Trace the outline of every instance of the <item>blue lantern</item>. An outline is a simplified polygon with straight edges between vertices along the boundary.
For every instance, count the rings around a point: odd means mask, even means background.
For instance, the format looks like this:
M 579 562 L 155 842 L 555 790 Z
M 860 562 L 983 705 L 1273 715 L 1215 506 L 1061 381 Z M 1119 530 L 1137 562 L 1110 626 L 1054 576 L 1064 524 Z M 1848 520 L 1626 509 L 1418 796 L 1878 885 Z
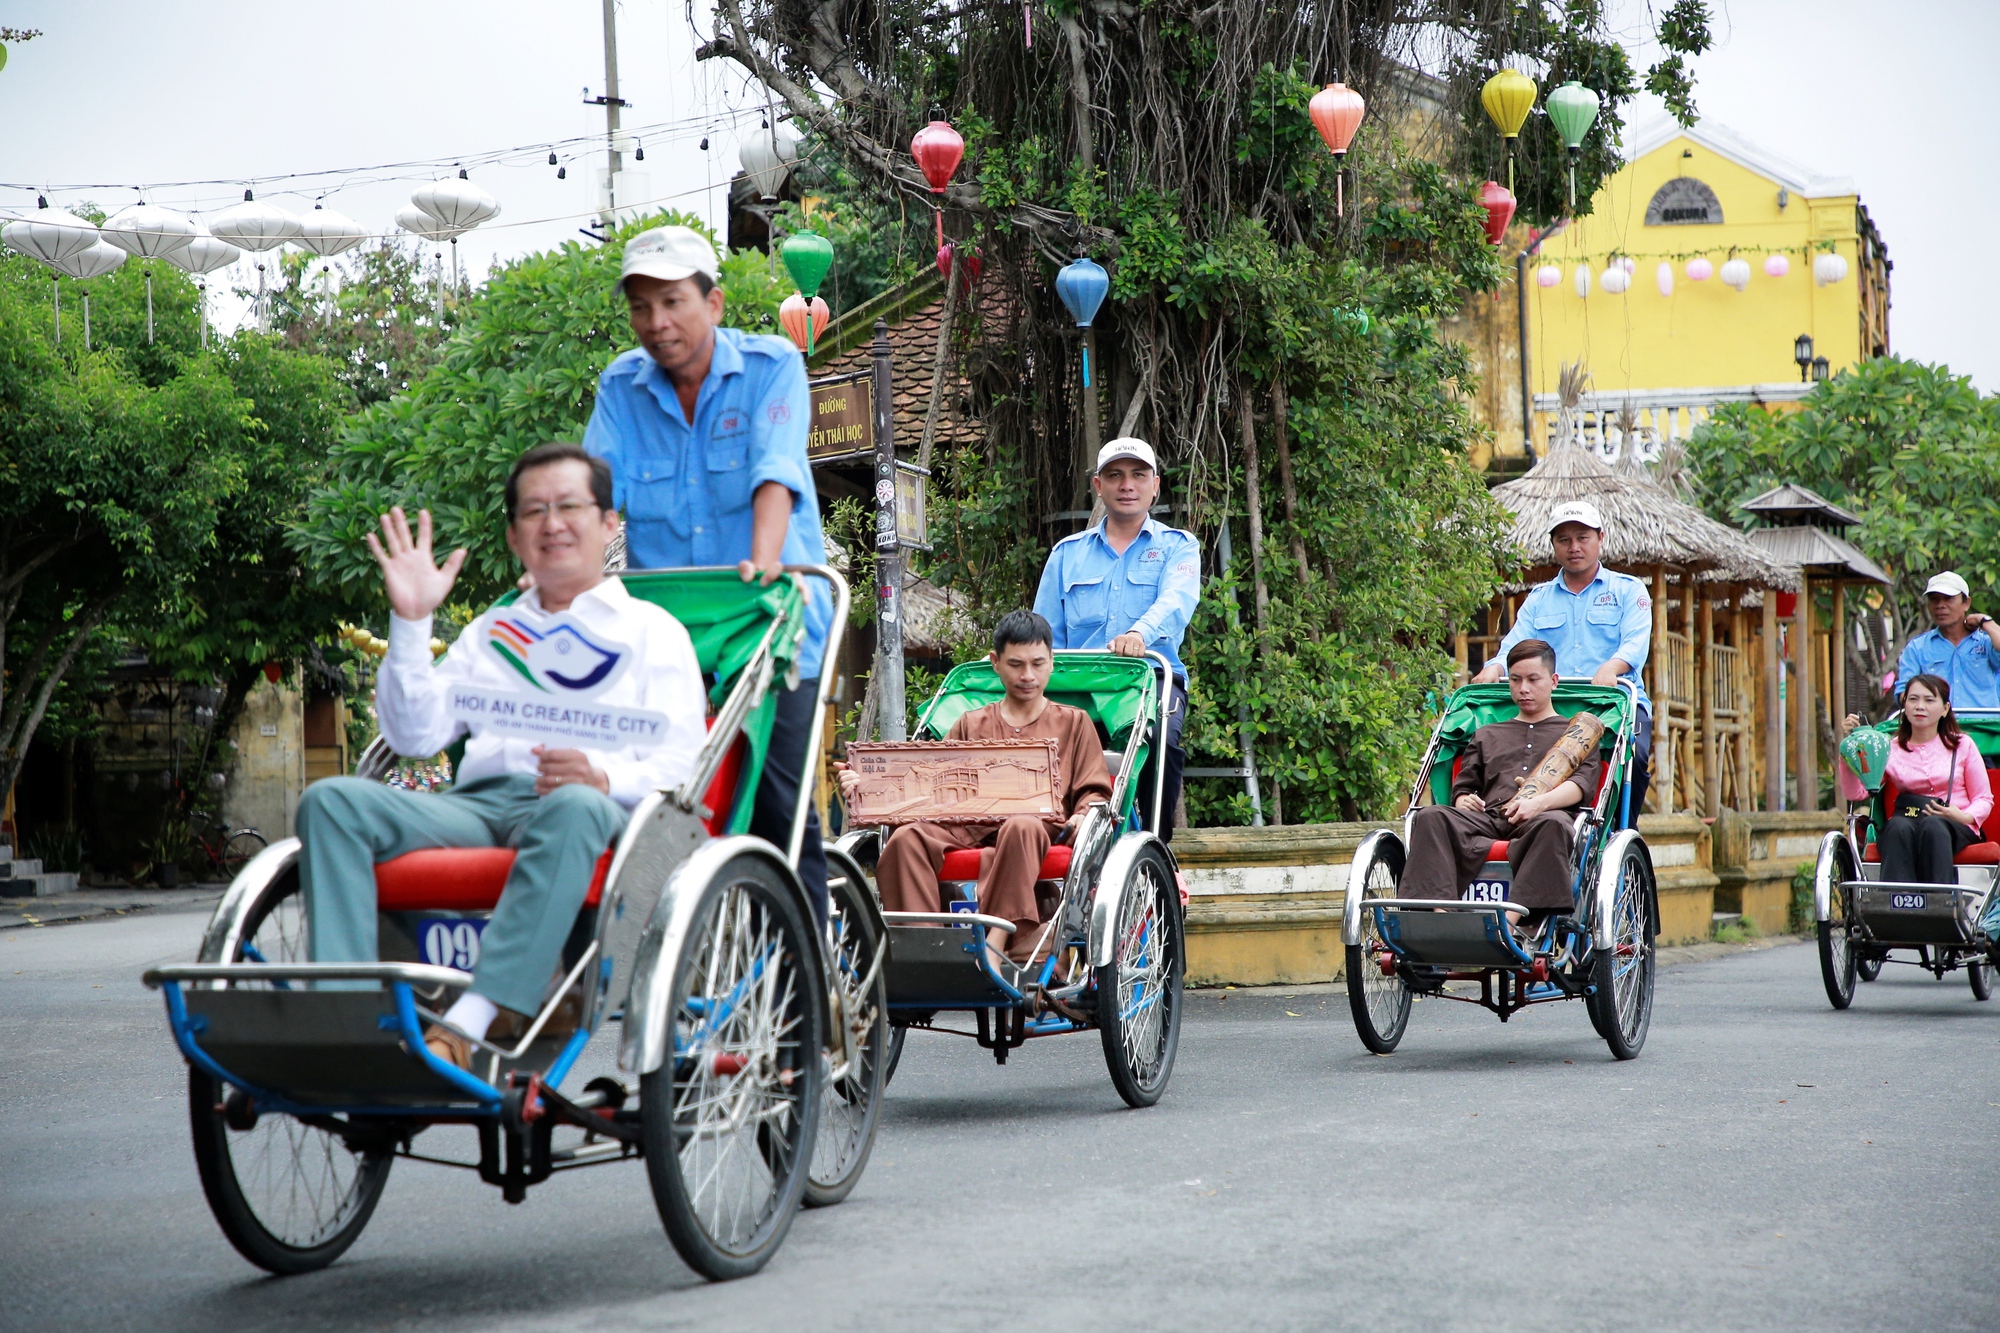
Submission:
M 1059 271 L 1056 278 L 1057 294 L 1080 328 L 1088 329 L 1108 293 L 1109 277 L 1105 269 L 1087 257 L 1079 257 Z M 1091 384 L 1088 345 L 1083 350 L 1083 384 L 1087 389 Z

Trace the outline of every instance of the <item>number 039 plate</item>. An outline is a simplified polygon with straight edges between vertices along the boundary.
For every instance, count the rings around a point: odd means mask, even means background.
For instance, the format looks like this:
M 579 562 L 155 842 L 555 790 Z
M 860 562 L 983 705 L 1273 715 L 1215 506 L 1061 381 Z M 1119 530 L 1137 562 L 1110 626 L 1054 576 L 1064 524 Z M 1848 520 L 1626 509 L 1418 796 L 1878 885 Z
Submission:
M 477 967 L 480 957 L 481 934 L 488 922 L 485 918 L 426 916 L 417 920 L 416 936 L 422 963 L 471 971 Z
M 1480 879 L 1470 882 L 1466 895 L 1466 901 L 1477 902 L 1504 902 L 1508 900 L 1510 880 Z

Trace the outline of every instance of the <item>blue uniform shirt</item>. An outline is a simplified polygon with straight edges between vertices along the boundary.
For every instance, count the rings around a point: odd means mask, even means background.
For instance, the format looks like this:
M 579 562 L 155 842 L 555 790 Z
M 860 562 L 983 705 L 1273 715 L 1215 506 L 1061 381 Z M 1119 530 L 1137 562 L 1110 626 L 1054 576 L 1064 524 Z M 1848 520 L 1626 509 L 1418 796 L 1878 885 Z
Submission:
M 1555 649 L 1557 675 L 1587 683 L 1598 669 L 1616 657 L 1632 668 L 1622 677 L 1637 686 L 1639 705 L 1650 710 L 1650 701 L 1643 682 L 1643 668 L 1649 655 L 1653 619 L 1651 597 L 1645 583 L 1633 576 L 1600 567 L 1595 577 L 1580 593 L 1571 592 L 1561 575 L 1532 589 L 1524 600 L 1515 623 L 1500 642 L 1500 659 L 1517 643 L 1530 637 L 1545 640 Z
M 777 481 L 791 490 L 794 506 L 780 558 L 787 564 L 824 564 L 826 553 L 806 444 L 811 412 L 803 358 L 788 340 L 718 326 L 710 369 L 699 391 L 693 425 L 686 418 L 671 379 L 642 347 L 620 354 L 601 375 L 595 407 L 585 434 L 584 448 L 611 464 L 616 504 L 626 515 L 629 564 L 635 569 L 733 565 L 752 556 L 753 494 L 764 482 Z M 818 678 L 832 615 L 831 596 L 821 581 L 807 578 L 807 633 L 799 663 L 802 679 Z
M 1917 674 L 1930 673 L 1946 679 L 1951 691 L 1950 703 L 1955 707 L 1989 708 L 2000 707 L 2000 650 L 1996 650 L 1983 629 L 1970 631 L 1956 646 L 1934 628 L 1910 640 L 1899 661 L 1895 694 L 1900 699 L 1909 681 Z
M 1200 592 L 1199 545 L 1193 534 L 1169 527 L 1148 517 L 1140 533 L 1122 555 L 1109 546 L 1102 522 L 1056 543 L 1039 584 L 1034 609 L 1051 623 L 1057 649 L 1103 648 L 1121 634 L 1137 631 L 1145 639 L 1148 649 L 1161 654 L 1180 678 L 1187 674 L 1178 652 Z

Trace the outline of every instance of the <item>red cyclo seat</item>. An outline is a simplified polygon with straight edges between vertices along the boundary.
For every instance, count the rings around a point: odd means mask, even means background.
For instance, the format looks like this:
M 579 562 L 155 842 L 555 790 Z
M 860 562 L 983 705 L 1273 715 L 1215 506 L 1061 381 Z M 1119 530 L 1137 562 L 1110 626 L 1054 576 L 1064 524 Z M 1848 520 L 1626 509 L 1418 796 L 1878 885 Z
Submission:
M 982 853 L 991 853 L 991 848 L 973 848 L 948 851 L 944 857 L 939 879 L 946 881 L 969 881 L 979 879 Z M 1048 850 L 1040 867 L 1038 879 L 1066 879 L 1074 851 L 1069 845 L 1053 845 Z
M 1491 862 L 1503 862 L 1507 860 L 1509 844 L 1507 840 L 1496 840 L 1491 843 L 1487 859 Z
M 379 909 L 387 911 L 429 910 L 452 911 L 483 911 L 495 908 L 517 855 L 512 848 L 439 848 L 414 851 L 375 865 Z M 583 905 L 594 908 L 600 902 L 615 848 L 607 848 L 597 861 Z
M 1982 829 L 1986 840 L 1971 844 L 1956 854 L 1953 861 L 1954 865 L 2000 865 L 2000 809 L 2000 801 L 1996 801 L 1994 810 L 1990 813 Z M 1885 776 L 1882 789 L 1883 809 L 1893 810 L 1899 791 L 1897 784 Z M 1871 841 L 1863 848 L 1862 861 L 1866 864 L 1879 864 L 1881 859 L 1879 845 Z

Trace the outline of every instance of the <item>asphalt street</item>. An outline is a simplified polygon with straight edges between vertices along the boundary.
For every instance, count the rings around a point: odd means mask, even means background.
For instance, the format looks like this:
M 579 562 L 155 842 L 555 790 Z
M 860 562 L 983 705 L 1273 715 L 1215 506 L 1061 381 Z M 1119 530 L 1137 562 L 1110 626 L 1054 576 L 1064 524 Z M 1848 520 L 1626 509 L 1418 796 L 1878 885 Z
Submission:
M 186 909 L 0 933 L 0 1143 L 0 1327 L 11 1329 L 770 1329 L 967 1330 L 1022 1326 L 1103 1329 L 2000 1329 L 2000 1002 L 1974 1003 L 1960 973 L 1943 982 L 1893 967 L 1842 1015 L 1826 1006 L 1813 949 L 1790 945 L 1663 969 L 1651 1038 L 1638 1061 L 1614 1063 L 1578 1005 L 1544 1007 L 1504 1025 L 1471 1006 L 1423 1001 L 1396 1056 L 1367 1055 L 1336 989 L 1192 994 L 1173 1083 L 1159 1107 L 1134 1113 L 1112 1091 L 1095 1037 L 1042 1041 L 1000 1067 L 969 1042 L 914 1036 L 890 1094 L 873 1164 L 847 1204 L 801 1215 L 782 1254 L 757 1278 L 709 1286 L 680 1264 L 659 1226 L 640 1166 L 625 1163 L 556 1178 L 511 1209 L 468 1173 L 401 1162 L 366 1235 L 327 1272 L 267 1279 L 228 1248 L 203 1204 L 187 1142 L 183 1068 L 142 968 L 191 956 L 204 916 Z M 470 1148 L 469 1129 L 427 1135 L 428 1149 Z

